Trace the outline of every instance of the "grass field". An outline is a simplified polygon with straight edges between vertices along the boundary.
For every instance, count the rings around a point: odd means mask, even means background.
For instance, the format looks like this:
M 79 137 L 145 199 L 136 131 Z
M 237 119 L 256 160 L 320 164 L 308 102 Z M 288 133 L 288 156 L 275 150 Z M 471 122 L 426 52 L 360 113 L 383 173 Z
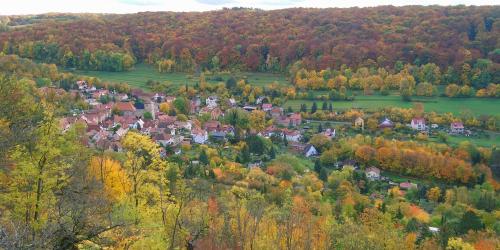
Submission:
M 181 73 L 159 73 L 153 66 L 144 64 L 137 64 L 133 70 L 125 72 L 115 72 L 93 71 L 82 71 L 78 70 L 73 72 L 77 74 L 97 77 L 104 81 L 119 83 L 127 83 L 132 86 L 140 88 L 147 89 L 145 85 L 148 80 L 152 80 L 161 82 L 166 81 L 170 82 L 175 85 L 193 85 L 199 81 L 199 78 L 193 74 Z M 284 76 L 279 74 L 263 73 L 256 73 L 242 72 L 233 74 L 238 79 L 247 79 L 252 85 L 265 86 L 275 81 L 282 85 L 288 84 L 288 82 Z M 231 76 L 228 74 L 219 74 L 220 78 L 224 81 Z M 211 80 L 212 76 L 207 76 L 209 83 L 217 83 L 221 81 Z
M 454 114 L 458 114 L 462 111 L 469 110 L 474 114 L 479 115 L 486 114 L 484 115 L 500 114 L 500 99 L 468 98 L 449 98 L 445 97 L 423 98 L 414 98 L 413 102 L 406 102 L 402 101 L 400 96 L 394 95 L 388 96 L 357 96 L 354 101 L 332 101 L 334 109 L 360 108 L 361 109 L 372 110 L 385 107 L 398 107 L 409 108 L 413 106 L 414 102 L 422 102 L 426 112 L 434 111 L 439 113 L 450 112 Z M 304 100 L 289 100 L 282 106 L 287 107 L 291 106 L 295 110 L 299 110 L 301 104 L 305 103 L 309 109 L 314 101 Z M 321 107 L 322 101 L 316 101 L 319 107 Z

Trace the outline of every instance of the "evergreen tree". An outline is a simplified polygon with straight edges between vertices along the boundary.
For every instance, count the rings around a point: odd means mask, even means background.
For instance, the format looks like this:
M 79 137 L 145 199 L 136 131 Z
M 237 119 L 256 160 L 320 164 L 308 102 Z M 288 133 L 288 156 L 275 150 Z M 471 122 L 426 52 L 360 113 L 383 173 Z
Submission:
M 311 112 L 310 113 L 312 114 L 316 112 L 317 110 L 317 106 L 316 102 L 313 102 L 311 109 Z
M 318 133 L 322 133 L 323 131 L 323 127 L 321 122 L 318 127 Z
M 293 110 L 291 106 L 288 106 L 287 111 L 287 113 L 293 113 Z
M 314 167 L 314 171 L 319 174 L 320 174 L 322 166 L 321 168 L 321 164 L 319 160 L 316 160 L 315 163 Z
M 333 112 L 333 106 L 331 102 L 329 105 L 328 111 L 329 109 L 329 112 Z
M 274 146 L 271 146 L 270 153 L 270 157 L 271 159 L 275 159 L 276 157 L 276 151 Z
M 325 111 L 328 109 L 328 105 L 326 101 L 324 101 L 322 105 L 322 110 Z
M 328 173 L 327 169 L 322 167 L 320 171 L 319 177 L 320 179 L 321 180 L 325 182 L 328 180 Z
M 199 159 L 199 160 L 202 164 L 207 165 L 209 162 L 208 157 L 205 150 L 203 150 L 200 152 Z
M 307 112 L 307 108 L 306 104 L 301 104 L 300 111 L 301 112 Z
M 478 231 L 482 229 L 484 229 L 484 225 L 482 222 L 480 217 L 474 212 L 470 210 L 466 212 L 465 212 L 460 222 L 459 231 L 464 234 L 468 232 L 470 230 Z

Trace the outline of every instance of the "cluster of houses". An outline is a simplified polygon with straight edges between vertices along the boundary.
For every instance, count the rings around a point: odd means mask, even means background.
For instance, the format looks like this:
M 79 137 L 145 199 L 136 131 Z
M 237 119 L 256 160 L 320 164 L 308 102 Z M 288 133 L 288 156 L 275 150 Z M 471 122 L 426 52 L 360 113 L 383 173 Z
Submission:
M 77 81 L 78 90 L 71 90 L 73 94 L 78 95 L 86 101 L 91 108 L 78 114 L 62 118 L 60 124 L 63 131 L 68 129 L 73 124 L 77 122 L 85 123 L 88 137 L 87 145 L 107 150 L 121 151 L 120 140 L 127 132 L 132 129 L 149 136 L 164 148 L 169 147 L 176 153 L 180 153 L 183 145 L 194 143 L 199 144 L 206 144 L 210 141 L 224 141 L 230 136 L 234 136 L 235 130 L 233 126 L 219 122 L 224 115 L 218 96 L 208 96 L 203 104 L 199 96 L 190 100 L 189 105 L 192 120 L 180 121 L 177 116 L 170 116 L 159 111 L 159 103 L 171 103 L 175 101 L 176 96 L 169 96 L 159 93 L 147 93 L 137 89 L 132 90 L 130 94 L 122 94 L 104 89 L 98 89 L 89 85 L 84 81 Z M 250 111 L 260 109 L 266 112 L 268 116 L 275 121 L 275 125 L 270 126 L 263 131 L 255 131 L 256 134 L 267 137 L 274 135 L 281 136 L 294 145 L 300 145 L 301 133 L 296 127 L 303 123 L 300 113 L 284 114 L 282 107 L 275 107 L 268 103 L 262 103 L 258 106 L 243 106 L 243 110 Z M 319 154 L 311 145 L 303 145 L 302 151 L 308 151 L 304 155 L 311 156 Z M 202 124 L 196 119 L 196 115 L 203 115 L 208 114 L 210 119 Z M 228 100 L 229 107 L 237 107 L 237 102 L 232 98 Z M 324 135 L 335 136 L 334 132 L 327 130 Z M 102 97 L 106 97 L 104 103 Z
M 425 118 L 418 117 L 413 118 L 408 126 L 409 127 L 416 131 L 425 132 L 429 131 L 429 127 L 426 122 Z M 465 130 L 462 122 L 451 122 L 449 130 L 449 134 L 457 135 L 462 134 L 468 136 L 471 134 L 471 131 Z M 378 127 L 381 129 L 391 129 L 395 127 L 395 124 L 390 119 L 386 117 L 379 123 Z M 361 117 L 357 117 L 354 121 L 353 127 L 364 130 L 364 119 Z M 430 124 L 430 128 L 435 129 L 439 128 L 438 124 Z

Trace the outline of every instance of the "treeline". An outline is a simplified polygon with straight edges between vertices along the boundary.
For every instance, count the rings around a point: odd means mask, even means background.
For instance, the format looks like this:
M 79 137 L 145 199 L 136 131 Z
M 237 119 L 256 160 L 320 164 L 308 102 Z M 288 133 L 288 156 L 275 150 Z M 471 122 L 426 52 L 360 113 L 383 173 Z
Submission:
M 345 94 L 347 90 L 363 90 L 364 95 L 370 95 L 377 91 L 384 95 L 388 95 L 390 90 L 398 90 L 403 97 L 408 97 L 413 95 L 422 96 L 435 96 L 441 94 L 450 97 L 469 97 L 473 96 L 484 97 L 499 97 L 500 93 L 497 86 L 500 81 L 500 65 L 487 59 L 479 59 L 473 64 L 465 63 L 457 69 L 450 66 L 446 69 L 441 69 L 438 65 L 431 63 L 420 65 L 405 64 L 401 61 L 397 61 L 393 67 L 379 67 L 375 62 L 370 66 L 353 69 L 344 65 L 339 69 L 308 70 L 304 68 L 303 63 L 299 61 L 293 64 L 289 72 L 292 77 L 292 82 L 299 90 L 335 90 Z M 445 91 L 438 91 L 439 85 L 446 85 Z
M 495 62 L 500 61 L 497 40 L 499 31 L 498 16 L 499 6 L 470 7 L 462 6 L 447 7 L 433 6 L 426 7 L 416 6 L 399 7 L 383 6 L 372 8 L 331 9 L 293 9 L 266 11 L 247 9 L 235 9 L 198 13 L 176 13 L 170 12 L 117 15 L 83 16 L 72 21 L 51 21 L 14 29 L 0 34 L 0 45 L 4 51 L 19 54 L 26 54 L 24 47 L 34 47 L 29 43 L 39 43 L 55 51 L 53 43 L 57 45 L 57 58 L 61 65 L 81 67 L 86 63 L 70 63 L 61 60 L 65 55 L 71 58 L 70 51 L 80 62 L 86 50 L 92 55 L 100 50 L 110 53 L 120 53 L 124 61 L 129 57 L 152 64 L 157 64 L 161 72 L 172 69 L 186 71 L 232 69 L 252 71 L 283 72 L 296 61 L 302 60 L 306 68 L 314 69 L 339 68 L 344 64 L 353 67 L 362 67 L 376 62 L 379 67 L 393 66 L 397 60 L 418 65 L 433 63 L 446 70 L 450 66 L 458 70 L 466 61 L 487 58 Z M 122 67 L 114 67 L 92 65 L 91 69 L 108 70 L 118 70 Z
M 15 42 L 14 44 L 6 40 L 3 44 L 2 52 L 5 54 L 15 54 L 25 58 L 28 58 L 36 60 L 40 62 L 56 64 L 66 68 L 75 68 L 83 70 L 111 71 L 113 72 L 126 71 L 132 68 L 135 63 L 135 60 L 133 56 L 127 52 L 121 51 L 114 51 L 111 49 L 98 49 L 92 52 L 86 49 L 80 53 L 75 54 L 70 50 L 56 43 L 44 42 L 43 41 L 19 43 Z

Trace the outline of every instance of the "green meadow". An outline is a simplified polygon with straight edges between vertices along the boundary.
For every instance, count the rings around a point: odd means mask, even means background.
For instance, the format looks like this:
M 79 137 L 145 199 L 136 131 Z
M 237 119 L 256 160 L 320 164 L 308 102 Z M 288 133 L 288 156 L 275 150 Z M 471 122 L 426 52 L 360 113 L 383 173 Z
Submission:
M 132 70 L 125 72 L 84 71 L 78 70 L 73 72 L 82 75 L 97 77 L 104 81 L 119 83 L 126 83 L 134 87 L 147 89 L 146 84 L 147 80 L 152 80 L 161 82 L 166 81 L 179 86 L 187 84 L 192 86 L 199 82 L 199 77 L 192 74 L 179 72 L 171 73 L 159 73 L 154 66 L 144 64 L 137 64 Z M 265 73 L 238 72 L 233 74 L 225 73 L 220 73 L 216 75 L 207 75 L 206 78 L 208 83 L 215 84 L 226 81 L 232 74 L 237 79 L 245 79 L 253 85 L 261 86 L 265 86 L 271 83 L 276 82 L 282 85 L 288 84 L 287 80 L 284 76 L 279 74 Z
M 425 111 L 428 112 L 434 111 L 440 113 L 451 112 L 449 113 L 458 114 L 463 111 L 470 111 L 475 115 L 485 115 L 500 114 L 500 99 L 476 98 L 451 98 L 443 97 L 421 98 L 413 98 L 412 102 L 406 102 L 402 100 L 400 96 L 394 95 L 386 96 L 374 95 L 372 96 L 356 96 L 354 101 L 332 101 L 334 109 L 342 109 L 357 108 L 367 110 L 373 110 L 386 107 L 395 107 L 412 108 L 415 102 L 419 102 L 423 103 Z M 287 107 L 291 107 L 295 110 L 299 110 L 301 104 L 306 104 L 309 109 L 315 101 L 307 100 L 289 100 L 282 106 Z M 316 101 L 319 108 L 323 101 Z

